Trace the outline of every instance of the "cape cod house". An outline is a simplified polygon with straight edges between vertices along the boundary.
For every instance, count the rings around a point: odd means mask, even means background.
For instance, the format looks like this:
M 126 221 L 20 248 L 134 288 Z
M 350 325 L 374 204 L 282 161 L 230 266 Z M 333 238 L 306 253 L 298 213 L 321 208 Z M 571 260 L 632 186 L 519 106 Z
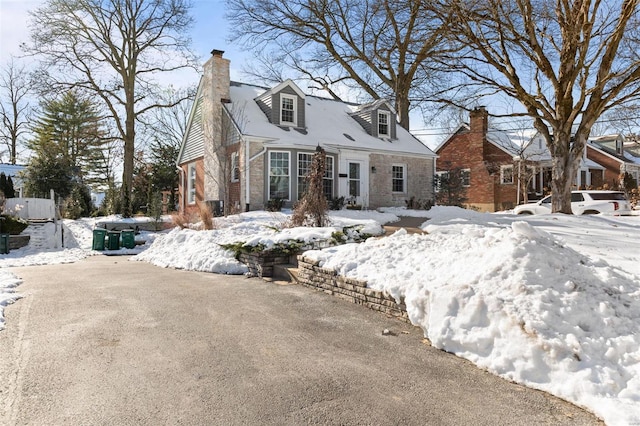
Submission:
M 270 200 L 283 200 L 285 207 L 290 207 L 302 196 L 312 156 L 319 145 L 327 154 L 324 192 L 328 199 L 343 197 L 352 204 L 371 209 L 383 206 L 403 206 L 412 196 L 417 200 L 433 200 L 433 182 L 436 154 L 396 123 L 394 110 L 387 101 L 381 100 L 365 105 L 359 105 L 307 95 L 292 81 L 288 80 L 270 88 L 229 81 L 229 60 L 223 57 L 223 51 L 214 50 L 210 59 L 206 62 L 177 161 L 181 173 L 180 186 L 180 212 L 194 212 L 200 202 L 210 202 L 218 212 L 234 212 L 265 209 Z

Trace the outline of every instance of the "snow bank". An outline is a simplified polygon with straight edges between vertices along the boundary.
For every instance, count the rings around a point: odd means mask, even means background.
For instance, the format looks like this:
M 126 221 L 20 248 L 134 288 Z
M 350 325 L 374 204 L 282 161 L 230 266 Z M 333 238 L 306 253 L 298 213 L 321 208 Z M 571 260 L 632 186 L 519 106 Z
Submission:
M 22 281 L 13 274 L 6 271 L 0 271 L 0 330 L 4 330 L 4 307 L 18 300 L 21 296 L 15 292 L 15 289 Z
M 430 227 L 429 235 L 408 235 L 402 230 L 388 238 L 368 240 L 364 243 L 306 252 L 306 256 L 320 260 L 323 267 L 335 269 L 341 275 L 366 280 L 371 288 L 389 293 L 398 300 L 404 299 L 411 322 L 421 327 L 434 346 L 456 354 L 502 377 L 548 392 L 589 408 L 611 425 L 640 423 L 640 278 L 602 262 L 593 261 L 525 222 L 515 221 L 511 226 L 455 224 Z

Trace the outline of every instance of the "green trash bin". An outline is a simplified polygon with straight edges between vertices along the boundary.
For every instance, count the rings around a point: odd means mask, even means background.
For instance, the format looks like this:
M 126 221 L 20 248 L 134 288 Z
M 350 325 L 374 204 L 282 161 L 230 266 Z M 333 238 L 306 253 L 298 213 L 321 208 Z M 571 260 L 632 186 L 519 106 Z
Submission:
M 105 229 L 97 228 L 93 230 L 93 236 L 92 249 L 95 250 L 101 250 L 99 251 L 105 250 L 105 238 L 107 234 L 107 230 Z
M 124 248 L 131 249 L 135 248 L 135 235 L 134 230 L 122 230 L 121 233 L 121 239 L 122 245 Z
M 9 252 L 9 235 L 11 234 L 5 233 L 0 233 L 0 254 L 8 254 Z
M 108 231 L 107 234 L 108 239 L 107 244 L 107 249 L 110 250 L 116 250 L 120 249 L 120 232 L 118 231 Z

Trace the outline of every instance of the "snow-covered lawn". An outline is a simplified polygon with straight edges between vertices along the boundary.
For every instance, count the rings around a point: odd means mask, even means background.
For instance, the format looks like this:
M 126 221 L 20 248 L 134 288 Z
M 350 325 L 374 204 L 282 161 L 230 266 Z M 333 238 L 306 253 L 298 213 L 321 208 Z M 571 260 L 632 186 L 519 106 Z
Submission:
M 456 354 L 499 376 L 551 393 L 590 410 L 612 425 L 640 424 L 640 216 L 623 217 L 546 215 L 521 217 L 505 213 L 485 214 L 449 207 L 436 207 L 429 211 L 412 211 L 390 208 L 382 212 L 332 211 L 332 226 L 325 228 L 298 228 L 279 230 L 289 217 L 284 213 L 252 212 L 215 220 L 217 229 L 211 231 L 175 230 L 159 234 L 143 233 L 149 243 L 122 253 L 137 254 L 131 260 L 146 261 L 160 266 L 221 273 L 244 274 L 246 267 L 235 260 L 233 252 L 221 248 L 219 244 L 243 242 L 267 247 L 292 239 L 308 242 L 329 239 L 337 232 L 353 232 L 353 226 L 361 225 L 360 233 L 380 234 L 382 225 L 403 216 L 425 217 L 423 228 L 428 234 L 410 236 L 402 230 L 391 236 L 318 250 L 309 250 L 305 254 L 346 276 L 366 280 L 371 287 L 405 300 L 411 321 L 422 329 L 434 346 Z M 35 251 L 26 247 L 0 257 L 0 267 L 67 262 L 98 253 L 91 250 L 93 219 L 64 223 L 73 238 L 68 249 Z M 2 273 L 0 277 L 0 328 L 2 324 L 1 307 L 20 296 L 13 292 L 18 280 L 10 274 Z

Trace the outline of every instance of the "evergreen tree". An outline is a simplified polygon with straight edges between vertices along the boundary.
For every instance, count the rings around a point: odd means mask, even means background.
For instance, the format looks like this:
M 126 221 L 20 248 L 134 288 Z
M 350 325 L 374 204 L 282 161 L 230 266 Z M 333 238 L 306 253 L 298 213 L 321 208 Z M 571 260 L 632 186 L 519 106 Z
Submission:
M 7 176 L 7 180 L 6 187 L 7 188 L 3 189 L 6 198 L 14 198 L 15 196 L 15 190 L 12 178 L 11 176 Z
M 4 172 L 1 172 L 0 175 L 0 191 L 4 194 L 5 198 L 9 198 L 6 193 L 7 181 L 7 180 L 6 176 Z
M 104 143 L 104 130 L 95 104 L 90 99 L 83 99 L 76 91 L 69 91 L 58 98 L 42 102 L 42 112 L 36 121 L 33 132 L 35 136 L 27 145 L 34 154 L 26 169 L 25 189 L 30 196 L 48 196 L 51 188 L 62 200 L 72 195 L 82 197 L 87 191 L 84 181 L 90 159 L 101 149 Z M 84 200 L 76 200 L 83 214 L 87 212 L 83 206 Z
M 464 171 L 460 168 L 456 167 L 451 167 L 450 164 L 446 164 L 447 171 L 435 177 L 434 183 L 436 187 L 436 204 L 443 205 L 463 207 L 463 205 L 466 201 L 466 191 Z
M 151 148 L 150 182 L 154 197 L 158 196 L 161 200 L 161 195 L 163 191 L 169 191 L 169 209 L 171 210 L 175 207 L 177 197 L 176 190 L 179 184 L 179 175 L 175 163 L 179 153 L 179 145 L 175 145 L 170 143 L 165 143 L 157 140 L 152 143 Z

